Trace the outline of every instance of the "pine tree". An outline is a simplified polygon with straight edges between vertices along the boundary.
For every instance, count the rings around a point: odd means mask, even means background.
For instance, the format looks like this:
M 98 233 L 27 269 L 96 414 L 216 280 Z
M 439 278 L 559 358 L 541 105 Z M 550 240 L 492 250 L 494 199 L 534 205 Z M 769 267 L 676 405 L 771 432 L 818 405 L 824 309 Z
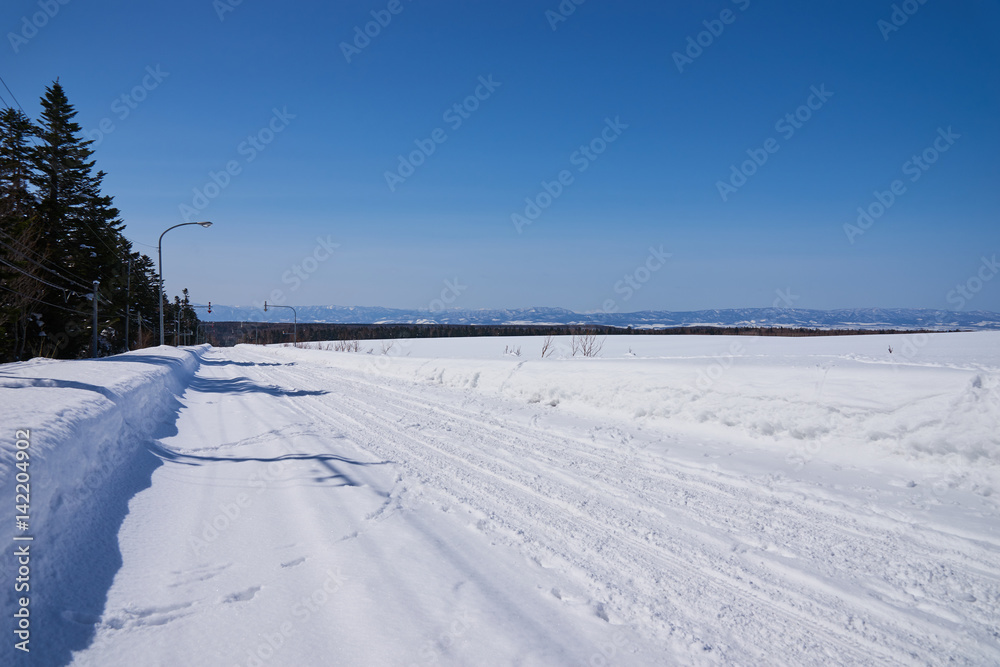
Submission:
M 0 114 L 0 273 L 0 359 L 7 361 L 33 355 L 76 357 L 89 354 L 92 322 L 92 281 L 100 281 L 98 326 L 103 353 L 119 352 L 137 345 L 125 339 L 127 317 L 131 341 L 138 341 L 138 317 L 143 316 L 145 333 L 155 332 L 156 313 L 163 296 L 150 257 L 132 250 L 132 244 L 123 235 L 124 225 L 111 197 L 102 192 L 105 172 L 95 171 L 90 145 L 73 119 L 76 113 L 58 80 L 48 87 L 41 101 L 42 113 L 37 127 L 22 113 L 9 110 Z
M 7 109 L 0 116 L 0 197 L 0 220 L 3 224 L 4 231 L 8 231 L 8 223 L 26 221 L 34 212 L 36 202 L 29 188 L 30 166 L 29 162 L 30 150 L 29 141 L 33 137 L 35 129 L 29 118 L 19 110 Z
M 92 152 L 89 146 L 92 142 L 81 138 L 81 126 L 73 121 L 76 111 L 69 102 L 58 80 L 47 88 L 41 101 L 43 112 L 37 131 L 40 143 L 31 150 L 31 159 L 34 170 L 31 181 L 37 189 L 39 198 L 38 211 L 43 244 L 60 255 L 60 260 L 69 256 L 74 249 L 69 234 L 70 229 L 69 220 L 77 216 L 86 204 L 88 189 L 93 190 L 94 178 L 91 173 L 95 163 L 90 159 Z
M 34 172 L 32 182 L 38 192 L 38 227 L 44 248 L 87 286 L 99 280 L 99 331 L 112 330 L 112 350 L 124 349 L 125 316 L 128 309 L 128 260 L 132 245 L 121 235 L 124 225 L 111 197 L 101 192 L 105 174 L 102 170 L 95 173 L 90 140 L 83 139 L 80 125 L 73 121 L 76 111 L 69 102 L 61 85 L 57 81 L 48 87 L 42 101 L 42 115 L 37 132 L 40 143 L 31 153 Z M 62 326 L 68 332 L 87 335 L 70 335 L 68 341 L 60 339 L 58 356 L 81 356 L 88 353 L 92 321 L 85 315 Z M 91 312 L 93 296 L 82 288 L 63 295 L 63 300 L 70 310 L 85 314 Z M 55 313 L 48 313 L 48 318 L 58 322 L 67 319 Z M 59 326 L 47 329 L 47 335 L 59 335 L 52 332 Z
M 29 187 L 29 141 L 34 134 L 34 127 L 29 118 L 20 111 L 8 108 L 0 116 L 0 359 L 11 359 L 23 356 L 27 349 L 29 337 L 37 339 L 37 327 L 33 327 L 32 308 L 46 294 L 47 288 L 40 278 L 45 272 L 38 260 L 45 259 L 39 251 L 37 231 L 30 224 L 35 211 L 36 201 Z

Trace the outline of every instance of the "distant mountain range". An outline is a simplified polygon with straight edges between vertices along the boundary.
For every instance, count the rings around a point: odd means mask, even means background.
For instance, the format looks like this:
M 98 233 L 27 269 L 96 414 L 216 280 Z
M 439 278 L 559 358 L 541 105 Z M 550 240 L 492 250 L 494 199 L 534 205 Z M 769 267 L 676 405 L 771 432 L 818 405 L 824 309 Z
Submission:
M 429 323 L 452 324 L 592 324 L 640 328 L 657 328 L 698 325 L 723 326 L 773 326 L 830 329 L 957 329 L 1000 329 L 1000 313 L 981 311 L 960 311 L 878 308 L 825 310 L 754 308 L 691 311 L 643 311 L 627 313 L 579 313 L 559 308 L 487 309 L 474 310 L 450 309 L 435 312 L 375 307 L 315 306 L 295 306 L 299 323 Z M 271 309 L 265 314 L 262 309 L 250 307 L 213 305 L 211 315 L 198 308 L 199 317 L 206 321 L 292 322 L 292 311 L 286 308 Z

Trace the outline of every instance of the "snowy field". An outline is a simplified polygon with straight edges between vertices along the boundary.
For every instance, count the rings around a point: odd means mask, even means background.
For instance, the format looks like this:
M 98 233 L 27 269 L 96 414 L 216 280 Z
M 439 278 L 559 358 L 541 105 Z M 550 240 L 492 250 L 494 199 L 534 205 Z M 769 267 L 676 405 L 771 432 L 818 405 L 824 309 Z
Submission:
M 609 336 L 597 358 L 572 357 L 570 339 L 560 337 L 543 360 L 541 337 L 362 341 L 358 352 L 335 351 L 331 342 L 310 347 L 156 348 L 96 361 L 36 361 L 0 366 L 0 409 L 5 426 L 0 465 L 0 588 L 6 622 L 0 664 L 151 665 L 654 665 L 1000 664 L 1000 333 L 805 338 Z M 16 649 L 16 611 L 27 607 L 30 655 Z M 30 513 L 15 508 L 17 474 L 30 475 Z M 13 552 L 29 544 L 27 576 Z M 30 430 L 19 451 L 16 430 Z

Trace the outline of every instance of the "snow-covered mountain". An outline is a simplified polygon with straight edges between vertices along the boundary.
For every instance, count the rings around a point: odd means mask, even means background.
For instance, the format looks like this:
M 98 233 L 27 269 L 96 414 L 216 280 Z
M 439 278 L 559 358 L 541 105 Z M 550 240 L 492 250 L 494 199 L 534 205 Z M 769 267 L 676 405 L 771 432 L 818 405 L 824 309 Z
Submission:
M 397 309 L 379 307 L 295 306 L 299 323 L 430 323 L 453 324 L 596 324 L 625 327 L 650 328 L 697 325 L 728 326 L 773 326 L 839 329 L 849 328 L 870 329 L 894 328 L 921 329 L 1000 329 L 1000 313 L 981 311 L 957 311 L 918 309 L 874 308 L 826 310 L 767 308 L 724 309 L 692 311 L 642 311 L 627 313 L 579 313 L 562 308 L 484 309 L 475 310 L 453 309 L 438 311 Z M 292 311 L 286 308 L 270 309 L 266 314 L 262 309 L 249 306 L 213 305 L 211 315 L 199 308 L 199 316 L 206 321 L 239 321 L 292 322 Z

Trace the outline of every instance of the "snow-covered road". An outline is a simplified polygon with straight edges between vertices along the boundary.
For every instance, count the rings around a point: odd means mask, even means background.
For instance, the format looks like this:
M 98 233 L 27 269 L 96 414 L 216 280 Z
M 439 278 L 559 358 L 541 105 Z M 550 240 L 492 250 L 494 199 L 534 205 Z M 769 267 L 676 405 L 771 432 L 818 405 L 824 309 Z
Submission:
M 476 362 L 475 383 L 452 387 L 443 377 L 449 362 L 396 358 L 390 373 L 369 367 L 362 354 L 242 346 L 201 351 L 201 364 L 179 399 L 177 419 L 154 432 L 147 487 L 133 490 L 117 535 L 121 558 L 98 619 L 63 611 L 63 620 L 95 629 L 86 647 L 71 654 L 77 665 L 269 665 L 1000 664 L 1000 536 L 996 498 L 977 476 L 975 484 L 932 485 L 923 479 L 929 462 L 879 455 L 855 464 L 778 436 L 763 445 L 752 428 L 709 430 L 703 422 L 621 416 L 543 398 L 512 400 L 509 379 L 522 365 L 504 360 L 506 380 L 489 390 L 490 362 Z M 987 383 L 985 422 L 997 416 L 995 370 L 940 369 L 935 390 L 907 401 L 930 405 L 954 387 Z M 772 423 L 803 407 L 775 397 Z M 586 382 L 579 358 L 560 369 L 565 378 Z M 906 376 L 896 383 L 921 392 Z

